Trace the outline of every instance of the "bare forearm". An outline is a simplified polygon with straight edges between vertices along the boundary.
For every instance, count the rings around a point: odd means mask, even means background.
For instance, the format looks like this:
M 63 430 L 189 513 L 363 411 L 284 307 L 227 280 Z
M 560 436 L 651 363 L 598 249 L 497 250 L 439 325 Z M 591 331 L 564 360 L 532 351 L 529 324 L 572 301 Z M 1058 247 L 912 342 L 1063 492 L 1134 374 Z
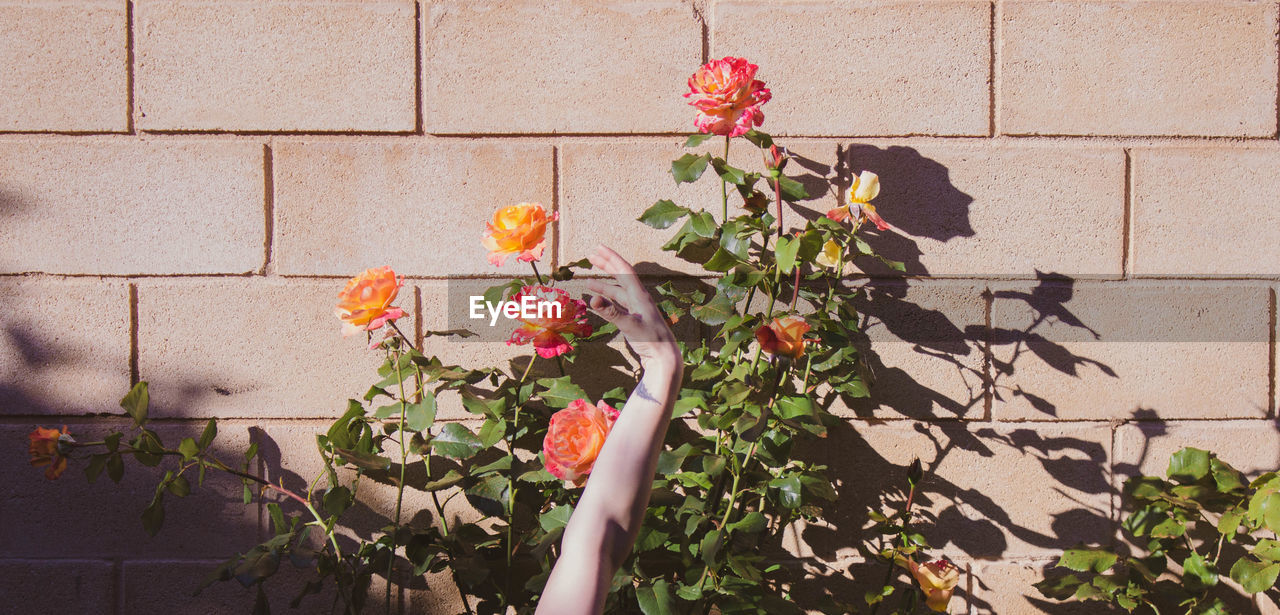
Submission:
M 649 366 L 624 406 L 593 467 L 592 478 L 597 480 L 589 480 L 579 507 L 599 512 L 623 530 L 632 538 L 637 534 L 647 505 L 658 458 L 678 391 L 683 367 L 677 360 Z M 631 547 L 629 542 L 622 546 L 624 557 Z

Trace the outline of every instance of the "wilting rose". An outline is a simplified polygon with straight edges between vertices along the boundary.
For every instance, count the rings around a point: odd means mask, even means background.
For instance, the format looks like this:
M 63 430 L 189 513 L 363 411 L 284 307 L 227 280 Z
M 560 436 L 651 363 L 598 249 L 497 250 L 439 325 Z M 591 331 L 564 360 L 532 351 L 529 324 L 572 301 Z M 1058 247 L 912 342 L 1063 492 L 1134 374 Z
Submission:
M 594 329 L 586 322 L 587 306 L 584 301 L 572 298 L 567 291 L 557 288 L 539 285 L 523 287 L 510 301 L 519 305 L 526 305 L 526 297 L 532 297 L 533 313 L 526 318 L 524 313 L 518 319 L 524 324 L 515 330 L 508 341 L 508 345 L 521 345 L 532 343 L 539 357 L 552 358 L 572 351 L 573 347 L 563 335 L 568 333 L 578 337 L 590 335 Z
M 400 308 L 391 305 L 403 284 L 403 276 L 397 277 L 391 267 L 385 267 L 368 269 L 349 281 L 339 295 L 339 301 L 334 312 L 343 322 L 343 335 L 347 336 L 362 330 L 371 331 L 381 328 L 384 324 L 404 316 L 405 312 Z
M 795 316 L 788 316 L 780 318 L 776 318 L 771 322 L 756 329 L 755 336 L 764 351 L 774 356 L 785 356 L 796 360 L 803 355 L 806 341 L 803 336 L 810 330 L 810 326 L 802 318 Z
M 876 211 L 875 206 L 868 202 L 878 195 L 880 188 L 878 176 L 874 173 L 869 171 L 862 171 L 859 177 L 855 178 L 853 185 L 849 188 L 849 204 L 832 209 L 826 215 L 839 223 L 854 216 L 850 208 L 856 205 L 859 209 L 859 218 L 871 221 L 879 230 L 884 231 L 890 229 L 890 225 L 881 218 Z
M 45 472 L 46 478 L 50 480 L 57 479 L 65 470 L 68 464 L 67 454 L 73 441 L 65 425 L 61 430 L 38 427 L 29 434 L 29 452 L 31 465 L 37 467 L 48 466 Z
M 690 91 L 683 96 L 692 99 L 689 104 L 697 108 L 699 112 L 694 124 L 701 132 L 732 137 L 739 136 L 763 122 L 764 116 L 760 107 L 772 97 L 764 82 L 754 79 L 758 66 L 742 58 L 726 57 L 719 60 L 713 60 L 699 68 L 688 80 Z
M 842 251 L 840 245 L 834 240 L 828 240 L 824 244 L 820 253 L 815 256 L 815 263 L 823 267 L 831 269 L 835 269 L 842 259 Z
M 584 484 L 609 433 L 618 416 L 618 411 L 602 401 L 594 406 L 584 399 L 579 399 L 570 403 L 568 407 L 555 413 L 550 420 L 543 448 L 546 470 L 563 481 L 576 487 Z
M 540 259 L 544 250 L 546 228 L 548 224 L 558 218 L 558 212 L 548 216 L 542 205 L 537 203 L 520 203 L 515 205 L 502 208 L 496 211 L 491 222 L 487 223 L 485 236 L 482 240 L 484 247 L 490 251 L 488 258 L 489 262 L 496 266 L 501 266 L 509 255 L 518 255 L 518 260 L 524 262 L 532 262 Z
M 946 612 L 948 603 L 959 580 L 959 569 L 947 559 L 944 558 L 923 564 L 918 564 L 912 560 L 907 561 L 908 568 L 926 595 L 926 603 L 928 607 L 937 612 Z

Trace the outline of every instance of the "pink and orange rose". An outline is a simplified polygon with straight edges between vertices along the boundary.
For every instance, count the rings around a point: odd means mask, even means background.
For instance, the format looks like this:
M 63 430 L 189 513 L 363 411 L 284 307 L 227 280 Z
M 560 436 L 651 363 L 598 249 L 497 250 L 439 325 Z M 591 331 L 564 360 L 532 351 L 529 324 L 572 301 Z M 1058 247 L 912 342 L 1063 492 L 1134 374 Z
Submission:
M 763 122 L 764 116 L 761 106 L 770 100 L 771 94 L 763 82 L 754 78 L 759 67 L 742 58 L 726 57 L 719 60 L 714 60 L 700 67 L 688 80 L 690 91 L 684 95 L 699 112 L 694 124 L 701 132 L 732 137 L 740 136 Z
M 756 329 L 755 336 L 763 351 L 772 356 L 784 356 L 793 359 L 797 359 L 804 355 L 806 341 L 804 336 L 810 329 L 810 325 L 798 316 L 788 316 L 780 318 L 775 318 L 771 322 Z
M 513 303 L 523 305 L 528 297 L 533 297 L 533 305 L 538 306 L 540 316 L 531 318 L 519 317 L 523 325 L 514 330 L 507 345 L 522 345 L 532 343 L 538 355 L 543 358 L 552 358 L 572 351 L 573 347 L 563 335 L 570 334 L 576 337 L 590 335 L 594 329 L 586 322 L 587 306 L 584 301 L 572 298 L 567 291 L 553 287 L 539 285 L 524 287 L 509 300 Z
M 375 331 L 385 324 L 406 315 L 403 309 L 391 305 L 403 284 L 403 276 L 397 277 L 390 267 L 368 269 L 349 281 L 339 295 L 339 301 L 334 312 L 343 322 L 343 335 L 348 336 L 359 331 Z
M 584 484 L 609 433 L 619 414 L 617 410 L 602 401 L 596 406 L 584 399 L 577 399 L 551 417 L 543 445 L 545 464 L 547 471 L 572 486 L 579 487 Z
M 496 211 L 492 220 L 486 226 L 485 236 L 482 240 L 484 247 L 490 251 L 488 259 L 492 265 L 501 266 L 510 255 L 517 255 L 518 261 L 529 262 L 540 260 L 545 246 L 545 235 L 548 224 L 558 218 L 558 213 L 548 215 L 543 206 L 537 203 L 520 203 L 515 205 L 502 208 Z
M 67 467 L 69 448 L 74 441 L 71 437 L 65 425 L 61 430 L 38 427 L 29 434 L 29 446 L 30 464 L 35 467 L 47 466 L 45 473 L 47 479 L 54 480 L 60 477 Z

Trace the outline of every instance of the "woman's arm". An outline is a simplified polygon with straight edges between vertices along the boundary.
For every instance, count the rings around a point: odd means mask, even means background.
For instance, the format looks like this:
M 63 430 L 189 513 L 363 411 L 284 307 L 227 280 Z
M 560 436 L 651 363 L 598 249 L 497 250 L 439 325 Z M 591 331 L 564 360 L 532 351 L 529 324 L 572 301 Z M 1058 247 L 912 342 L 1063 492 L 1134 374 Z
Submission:
M 616 284 L 590 281 L 588 287 L 595 294 L 589 305 L 605 319 L 615 324 L 639 357 L 644 374 L 624 406 L 596 460 L 582 496 L 565 530 L 559 556 L 539 603 L 537 613 L 544 615 L 600 614 L 614 575 L 632 549 L 645 515 L 659 453 L 682 378 L 683 358 L 666 321 L 628 263 L 609 248 L 600 247 L 589 257 L 594 266 L 614 276 Z

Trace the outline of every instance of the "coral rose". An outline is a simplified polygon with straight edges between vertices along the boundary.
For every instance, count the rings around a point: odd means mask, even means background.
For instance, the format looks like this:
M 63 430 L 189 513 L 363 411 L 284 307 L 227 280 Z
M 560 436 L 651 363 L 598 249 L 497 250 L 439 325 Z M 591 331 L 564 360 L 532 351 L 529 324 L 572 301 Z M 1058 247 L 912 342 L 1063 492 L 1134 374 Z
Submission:
M 765 119 L 760 107 L 772 97 L 764 82 L 754 79 L 758 66 L 742 58 L 726 57 L 719 60 L 713 60 L 699 68 L 688 80 L 690 91 L 683 96 L 692 99 L 689 104 L 697 108 L 699 112 L 694 124 L 701 132 L 732 137 L 743 135 Z
M 890 229 L 890 225 L 881 218 L 876 211 L 875 206 L 868 202 L 878 195 L 880 188 L 878 176 L 874 173 L 869 171 L 864 171 L 855 179 L 849 190 L 849 204 L 832 209 L 827 213 L 828 217 L 838 222 L 846 220 L 853 216 L 851 210 L 852 206 L 859 206 L 859 218 L 869 220 L 880 230 L 884 231 Z
M 406 315 L 402 309 L 391 305 L 403 284 L 403 276 L 397 277 L 390 267 L 368 269 L 349 281 L 339 295 L 339 301 L 335 309 L 335 314 L 344 321 L 343 335 L 348 336 L 361 330 L 372 331 L 380 328 L 386 323 Z
M 907 564 L 910 572 L 915 578 L 926 596 L 926 603 L 929 608 L 937 612 L 946 612 L 948 603 L 959 580 L 959 572 L 957 567 L 947 559 L 943 558 L 922 565 L 908 559 Z
M 619 414 L 617 410 L 602 401 L 594 406 L 584 399 L 577 399 L 551 417 L 543 445 L 546 470 L 569 485 L 578 487 L 584 484 L 609 433 Z
M 31 465 L 37 467 L 48 466 L 45 472 L 46 479 L 53 480 L 59 478 L 68 465 L 67 455 L 73 442 L 65 424 L 61 430 L 38 427 L 29 434 L 29 452 Z
M 545 248 L 545 234 L 547 225 L 558 218 L 558 214 L 554 213 L 548 216 L 543 206 L 537 203 L 521 203 L 497 210 L 491 222 L 487 223 L 486 230 L 482 243 L 490 252 L 488 259 L 494 266 L 501 266 L 509 255 L 518 255 L 518 260 L 524 262 L 532 262 L 540 259 Z
M 803 336 L 810 330 L 810 326 L 802 318 L 795 316 L 787 316 L 780 318 L 776 318 L 771 322 L 756 329 L 755 336 L 764 351 L 773 356 L 785 356 L 796 360 L 803 355 L 806 341 Z
M 507 345 L 522 345 L 532 343 L 539 356 L 543 358 L 551 358 L 573 351 L 572 347 L 563 335 L 567 333 L 579 337 L 592 334 L 593 328 L 586 322 L 587 306 L 584 301 L 571 298 L 568 292 L 558 288 L 540 285 L 523 287 L 510 301 L 520 305 L 532 305 L 537 311 L 532 318 L 522 314 L 518 319 L 524 324 L 515 330 L 508 341 Z

